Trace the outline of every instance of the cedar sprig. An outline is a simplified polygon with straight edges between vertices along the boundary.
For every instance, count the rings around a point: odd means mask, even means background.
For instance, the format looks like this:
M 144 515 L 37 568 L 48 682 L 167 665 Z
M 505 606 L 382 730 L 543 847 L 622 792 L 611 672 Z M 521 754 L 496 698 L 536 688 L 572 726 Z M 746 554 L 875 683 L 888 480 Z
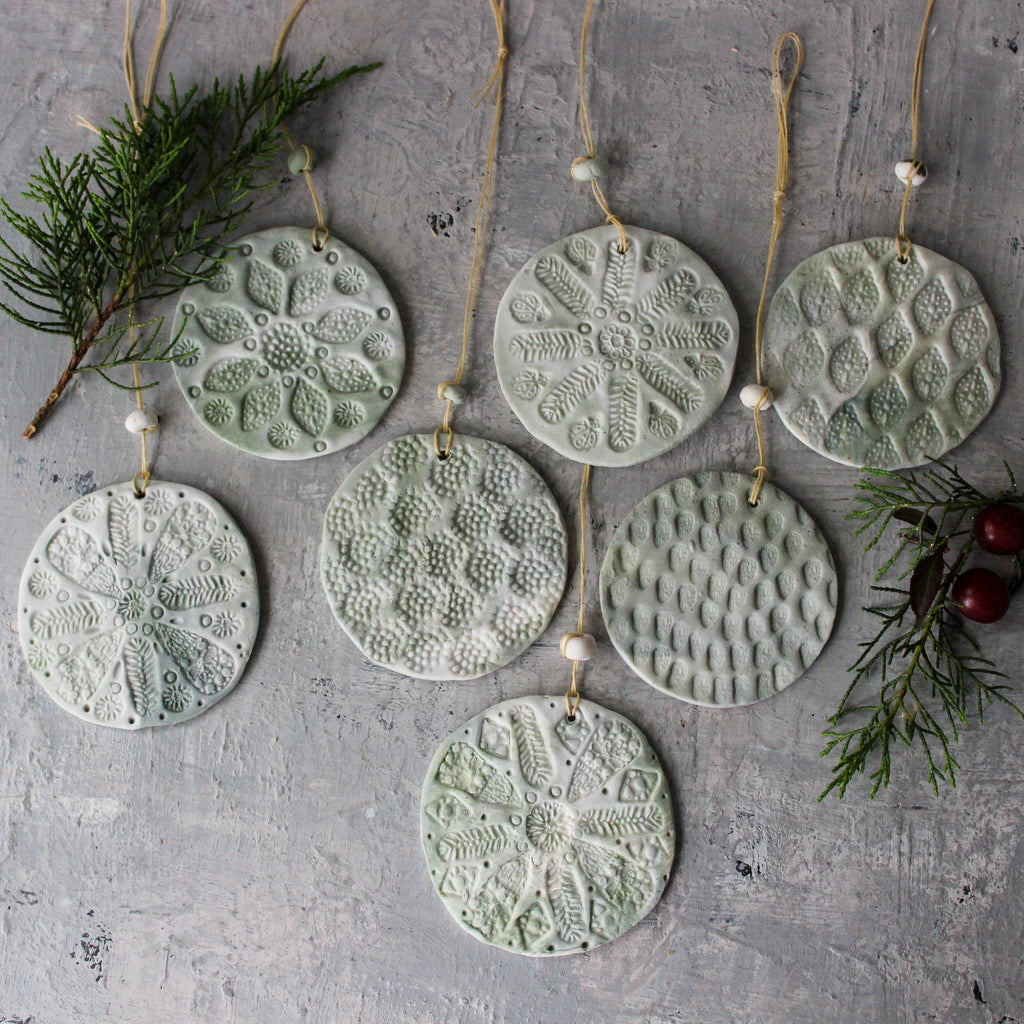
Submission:
M 835 756 L 832 777 L 819 799 L 834 791 L 841 799 L 857 775 L 866 773 L 871 781 L 870 798 L 890 784 L 894 745 L 902 744 L 920 755 L 932 790 L 938 795 L 940 782 L 955 787 L 958 763 L 952 750 L 972 708 L 981 722 L 987 706 L 998 701 L 1024 716 L 1024 712 L 1007 694 L 1006 676 L 981 651 L 949 596 L 951 586 L 968 561 L 974 541 L 973 520 L 980 508 L 1000 502 L 1017 503 L 1024 501 L 1011 468 L 1006 466 L 1008 485 L 995 495 L 986 495 L 965 479 L 954 466 L 936 462 L 931 468 L 906 474 L 869 469 L 857 484 L 859 506 L 846 517 L 860 523 L 857 535 L 868 534 L 865 551 L 870 551 L 897 528 L 899 542 L 875 575 L 878 582 L 896 569 L 895 585 L 873 585 L 873 592 L 889 595 L 884 602 L 864 608 L 879 624 L 875 636 L 860 644 L 861 653 L 849 670 L 854 676 L 829 724 L 821 757 Z M 1017 556 L 1011 591 L 1020 585 L 1023 565 Z
M 213 265 L 230 251 L 222 241 L 240 225 L 252 206 L 253 191 L 273 183 L 268 174 L 284 141 L 282 123 L 295 111 L 349 77 L 380 66 L 354 66 L 333 75 L 324 75 L 323 61 L 293 77 L 276 65 L 223 86 L 217 79 L 206 92 L 194 87 L 181 94 L 171 78 L 166 97 L 156 96 L 136 121 L 129 110 L 98 130 L 95 146 L 65 162 L 47 148 L 23 196 L 32 206 L 27 213 L 0 199 L 0 214 L 14 233 L 0 239 L 0 281 L 10 295 L 0 308 L 25 327 L 70 339 L 70 358 L 64 372 L 23 435 L 30 438 L 78 371 L 95 370 L 116 384 L 111 372 L 132 362 L 163 362 L 186 355 L 177 338 L 160 340 L 162 317 L 131 324 L 129 315 L 138 304 L 168 297 L 207 275 Z

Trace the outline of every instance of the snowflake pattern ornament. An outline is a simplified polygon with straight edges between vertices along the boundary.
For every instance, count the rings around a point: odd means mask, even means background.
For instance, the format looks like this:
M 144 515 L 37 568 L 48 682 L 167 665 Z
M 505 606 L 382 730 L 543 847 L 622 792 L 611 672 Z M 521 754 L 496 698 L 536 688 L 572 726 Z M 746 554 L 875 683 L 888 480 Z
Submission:
M 306 228 L 276 228 L 249 235 L 236 243 L 237 254 L 221 263 L 211 278 L 182 291 L 173 325 L 183 357 L 176 362 L 176 376 L 189 402 L 206 427 L 243 451 L 273 459 L 304 459 L 332 452 L 360 441 L 378 422 L 395 398 L 404 370 L 404 337 L 395 304 L 378 273 L 364 257 L 331 236 L 318 252 Z
M 900 262 L 897 240 L 881 237 L 831 247 L 804 260 L 779 288 L 770 305 L 765 328 L 765 376 L 781 419 L 794 435 L 823 456 L 847 465 L 889 469 L 913 467 L 943 456 L 973 431 L 993 405 L 1000 386 L 1000 343 L 994 318 L 972 275 L 960 265 L 915 243 L 906 262 Z
M 19 597 L 19 629 L 23 649 L 33 675 L 60 706 L 86 721 L 126 729 L 172 724 L 195 717 L 224 697 L 238 681 L 248 661 L 258 628 L 259 600 L 256 575 L 248 544 L 231 516 L 207 494 L 179 484 L 151 481 L 143 497 L 137 497 L 130 482 L 114 485 L 81 498 L 52 521 L 36 542 L 23 574 Z
M 646 738 L 630 720 L 583 699 L 572 722 L 567 719 L 562 700 L 529 695 L 492 706 L 452 733 L 441 745 L 429 766 L 421 803 L 422 839 L 432 883 L 454 919 L 475 938 L 504 950 L 539 957 L 583 952 L 618 937 L 643 919 L 656 905 L 669 878 L 675 853 L 673 813 L 667 778 Z
M 576 233 L 547 247 L 527 262 L 510 284 L 500 304 L 495 329 L 494 350 L 499 380 L 508 402 L 530 432 L 563 455 L 580 462 L 604 466 L 628 466 L 665 452 L 695 431 L 720 404 L 729 386 L 738 342 L 737 315 L 721 283 L 701 257 L 674 239 L 642 228 L 625 227 L 629 248 L 621 253 L 619 230 L 612 225 Z
M 543 480 L 531 466 L 504 445 L 456 433 L 447 459 L 438 458 L 431 434 L 403 436 L 383 446 L 354 468 L 333 497 L 325 516 L 321 560 L 322 580 L 337 620 L 358 648 L 375 663 L 413 677 L 429 679 L 472 679 L 510 662 L 544 631 L 561 597 L 566 580 L 566 532 L 557 504 Z
M 646 496 L 617 528 L 606 554 L 600 577 L 601 607 L 612 643 L 633 670 L 648 683 L 671 696 L 704 706 L 729 707 L 753 703 L 771 696 L 795 682 L 814 662 L 832 632 L 837 602 L 837 575 L 829 546 L 808 513 L 787 494 L 766 482 L 755 507 L 749 504 L 750 478 L 740 473 L 711 471 L 675 480 Z

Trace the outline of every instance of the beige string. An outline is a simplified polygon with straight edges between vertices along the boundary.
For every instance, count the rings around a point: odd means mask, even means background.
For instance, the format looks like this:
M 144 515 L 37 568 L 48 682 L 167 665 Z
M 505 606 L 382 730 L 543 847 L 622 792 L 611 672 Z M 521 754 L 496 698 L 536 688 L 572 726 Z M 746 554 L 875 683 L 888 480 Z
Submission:
M 574 168 L 584 161 L 595 158 L 596 153 L 585 93 L 586 61 L 586 51 L 592 12 L 595 0 L 588 0 L 581 35 L 579 67 L 579 117 L 581 130 L 587 150 L 587 155 L 574 160 L 572 166 Z M 628 240 L 622 221 L 611 211 L 610 207 L 597 179 L 592 179 L 591 185 L 594 196 L 605 215 L 607 223 L 615 226 L 619 234 L 619 251 L 624 254 L 628 248 Z
M 450 453 L 454 437 L 453 421 L 455 401 L 445 393 L 450 386 L 459 387 L 465 374 L 472 323 L 483 270 L 482 256 L 488 224 L 493 193 L 495 164 L 504 94 L 504 71 L 509 52 L 505 38 L 505 0 L 489 0 L 495 24 L 498 48 L 495 66 L 489 79 L 474 96 L 474 109 L 478 108 L 493 91 L 495 98 L 494 116 L 474 225 L 474 243 L 464 312 L 461 351 L 456 373 L 452 379 L 441 382 L 438 387 L 438 398 L 447 403 L 441 425 L 434 431 L 434 449 L 438 459 L 446 459 Z
M 907 263 L 911 252 L 911 242 L 906 233 L 906 214 L 914 176 L 922 166 L 917 159 L 919 132 L 920 109 L 924 64 L 928 27 L 935 0 L 928 0 L 919 38 L 915 61 L 911 95 L 912 141 L 910 162 L 911 166 L 906 176 L 905 189 L 901 205 L 897 238 L 898 256 L 901 263 Z
M 130 107 L 136 132 L 141 131 L 143 121 L 151 104 L 155 87 L 155 79 L 167 32 L 167 0 L 160 0 L 160 18 L 157 33 L 146 74 L 141 104 L 137 96 L 137 87 L 131 34 L 132 18 L 131 0 L 125 0 L 125 29 L 123 45 L 123 65 Z M 140 432 L 141 456 L 141 467 L 132 480 L 133 490 L 137 497 L 144 497 L 151 478 L 148 457 L 148 434 L 153 428 L 147 428 Z M 134 301 L 135 287 L 131 285 L 128 292 L 128 331 L 131 351 L 135 346 L 137 335 L 134 313 Z M 138 363 L 133 361 L 132 366 L 134 390 L 138 409 L 144 411 L 141 382 Z
M 579 513 L 578 562 L 580 597 L 576 632 L 562 637 L 560 644 L 561 653 L 565 656 L 567 641 L 572 638 L 583 636 L 585 612 L 586 580 L 586 539 L 588 515 L 588 503 L 591 466 L 588 464 L 583 467 L 578 500 Z M 568 720 L 573 721 L 581 699 L 577 684 L 580 667 L 580 660 L 573 660 L 571 675 L 571 685 L 564 696 Z
M 763 282 L 755 322 L 755 359 L 757 384 L 762 390 L 753 412 L 760 461 L 752 473 L 755 478 L 748 501 L 751 506 L 756 506 L 768 475 L 765 438 L 761 415 L 762 409 L 770 394 L 763 382 L 762 361 L 763 324 L 772 267 L 783 220 L 783 202 L 788 182 L 789 166 L 789 138 L 788 107 L 803 63 L 803 50 L 800 38 L 794 32 L 785 32 L 776 39 L 772 53 L 772 87 L 778 125 L 778 148 L 776 182 L 773 197 L 773 216 Z M 784 79 L 781 67 L 783 50 L 787 43 L 792 43 L 795 50 L 794 65 L 787 85 Z
M 305 164 L 301 169 L 315 209 L 318 224 L 312 231 L 314 251 L 322 251 L 329 237 L 322 205 L 311 174 L 313 159 L 313 153 L 310 147 L 303 145 L 301 148 L 305 155 Z M 277 67 L 281 59 L 286 40 L 295 21 L 309 0 L 298 0 L 286 19 L 279 34 L 273 51 L 272 66 Z M 286 124 L 282 121 L 280 125 L 281 131 L 292 150 L 297 148 Z

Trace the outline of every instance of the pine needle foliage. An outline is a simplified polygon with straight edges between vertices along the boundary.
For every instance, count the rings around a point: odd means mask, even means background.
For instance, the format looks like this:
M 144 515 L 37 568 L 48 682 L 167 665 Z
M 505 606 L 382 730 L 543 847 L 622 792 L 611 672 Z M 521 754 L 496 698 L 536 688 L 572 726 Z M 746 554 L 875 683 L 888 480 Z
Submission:
M 162 318 L 156 317 L 129 330 L 129 313 L 136 304 L 168 297 L 210 273 L 211 266 L 229 252 L 223 240 L 238 228 L 250 210 L 254 191 L 270 184 L 273 159 L 284 143 L 282 123 L 301 107 L 353 75 L 368 71 L 380 65 L 354 66 L 333 75 L 323 74 L 324 61 L 294 76 L 275 66 L 202 91 L 197 86 L 180 93 L 172 77 L 166 97 L 157 96 L 135 121 L 129 109 L 98 130 L 94 148 L 65 161 L 47 149 L 22 196 L 30 205 L 27 213 L 0 199 L 0 214 L 10 230 L 0 236 L 0 282 L 7 292 L 0 308 L 24 326 L 71 341 L 68 366 L 25 434 L 29 438 L 76 373 L 84 369 L 95 370 L 117 384 L 109 373 L 130 363 L 167 361 L 182 355 L 176 338 L 160 340 Z
M 821 757 L 834 757 L 832 777 L 819 799 L 833 792 L 841 799 L 859 774 L 868 774 L 871 799 L 890 782 L 894 753 L 901 745 L 916 753 L 933 791 L 938 795 L 940 784 L 956 785 L 957 762 L 953 750 L 972 708 L 981 722 L 986 708 L 997 701 L 1024 716 L 1024 712 L 1007 694 L 1006 677 L 981 650 L 949 596 L 953 582 L 966 565 L 972 550 L 974 517 L 982 508 L 999 502 L 1018 503 L 1024 501 L 1010 466 L 1006 466 L 1008 485 L 995 495 L 986 495 L 967 481 L 954 466 L 936 462 L 931 468 L 906 474 L 869 469 L 857 484 L 859 506 L 847 518 L 861 523 L 856 534 L 867 534 L 866 553 L 896 531 L 900 542 L 875 575 L 877 582 L 894 573 L 894 585 L 874 585 L 871 591 L 886 595 L 882 602 L 863 609 L 877 622 L 877 634 L 860 645 L 861 653 L 850 669 L 853 679 L 830 720 Z M 1022 563 L 1017 555 L 1011 590 L 1020 586 Z

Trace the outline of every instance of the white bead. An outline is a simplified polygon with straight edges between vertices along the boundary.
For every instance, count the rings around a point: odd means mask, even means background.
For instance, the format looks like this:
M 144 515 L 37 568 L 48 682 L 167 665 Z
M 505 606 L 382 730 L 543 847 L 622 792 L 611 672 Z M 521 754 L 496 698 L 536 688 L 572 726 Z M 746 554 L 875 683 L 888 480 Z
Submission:
M 135 434 L 140 434 L 146 431 L 154 430 L 158 427 L 159 421 L 157 415 L 148 409 L 134 409 L 127 417 L 125 421 L 125 426 L 128 431 Z
M 292 150 L 289 154 L 287 162 L 290 172 L 294 175 L 299 174 L 306 170 L 311 170 L 314 165 L 314 155 L 312 150 L 307 146 L 302 145 Z
M 446 383 L 440 390 L 440 396 L 443 401 L 449 401 L 456 405 L 461 405 L 466 399 L 466 391 L 464 387 L 451 383 Z
M 925 182 L 928 173 L 926 167 L 918 161 L 916 165 L 914 161 L 903 160 L 896 163 L 895 168 L 895 173 L 900 182 L 906 185 L 909 176 L 911 187 L 919 186 Z
M 576 635 L 567 633 L 562 639 L 560 644 L 562 653 L 566 659 L 576 661 L 584 661 L 591 660 L 596 654 L 596 643 L 594 637 L 589 634 Z
M 602 156 L 594 156 L 580 161 L 572 166 L 571 173 L 576 180 L 583 182 L 588 182 L 602 178 L 607 173 L 608 163 Z
M 748 384 L 743 387 L 740 392 L 740 401 L 746 407 L 752 409 L 757 406 L 763 392 L 768 392 L 761 406 L 761 409 L 765 409 L 770 408 L 773 403 L 773 395 L 770 389 L 757 384 Z

